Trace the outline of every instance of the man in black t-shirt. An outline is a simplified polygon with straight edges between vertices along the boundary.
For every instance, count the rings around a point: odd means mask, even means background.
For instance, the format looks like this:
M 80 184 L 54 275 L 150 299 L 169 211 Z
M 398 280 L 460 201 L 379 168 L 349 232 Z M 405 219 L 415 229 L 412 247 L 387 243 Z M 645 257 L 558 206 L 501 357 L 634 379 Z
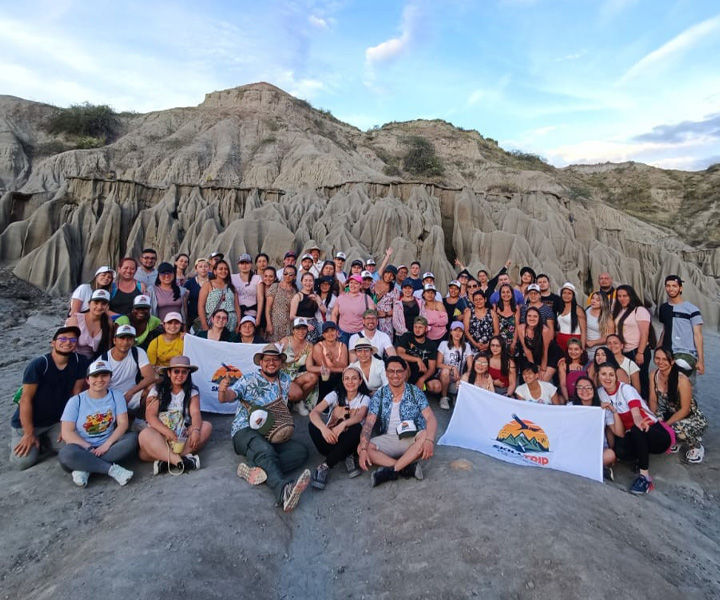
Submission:
M 550 284 L 549 277 L 545 274 L 538 274 L 536 278 L 536 283 L 540 289 L 540 300 L 552 310 L 555 315 L 561 313 L 563 309 L 563 303 L 559 295 L 550 292 Z
M 428 323 L 424 316 L 419 316 L 414 319 L 413 331 L 406 333 L 400 337 L 397 352 L 408 364 L 410 371 L 409 383 L 415 384 L 419 388 L 424 391 L 425 385 L 433 376 L 436 370 L 437 348 L 436 343 L 426 337 Z
M 48 354 L 33 359 L 26 368 L 23 377 L 22 392 L 17 409 L 11 420 L 10 462 L 17 470 L 24 470 L 34 465 L 37 461 L 41 450 L 46 448 L 56 452 L 60 449 L 60 419 L 68 399 L 82 390 L 84 384 L 89 361 L 75 352 L 80 331 L 77 327 L 65 326 L 56 331 L 52 341 L 52 351 Z

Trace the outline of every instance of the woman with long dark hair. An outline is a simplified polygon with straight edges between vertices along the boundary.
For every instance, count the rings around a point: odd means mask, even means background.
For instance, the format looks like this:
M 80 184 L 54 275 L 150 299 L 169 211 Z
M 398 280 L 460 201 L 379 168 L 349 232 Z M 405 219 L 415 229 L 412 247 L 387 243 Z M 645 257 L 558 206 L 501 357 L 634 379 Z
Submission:
M 209 281 L 209 264 L 206 258 L 200 258 L 195 261 L 194 267 L 195 275 L 185 280 L 184 286 L 188 291 L 187 301 L 188 323 L 197 332 L 202 329 L 198 317 L 198 303 L 199 295 L 203 285 Z
M 701 463 L 704 457 L 704 448 L 701 443 L 703 435 L 707 427 L 707 419 L 699 408 L 689 378 L 681 372 L 675 362 L 672 352 L 662 348 L 657 348 L 654 354 L 655 363 L 657 367 L 650 381 L 649 407 L 659 418 L 675 432 L 677 443 L 671 450 L 677 452 L 680 448 L 680 442 L 689 445 L 685 460 L 689 463 L 696 464 Z
M 354 457 L 355 451 L 359 444 L 362 425 L 367 414 L 370 399 L 368 390 L 358 367 L 348 366 L 343 370 L 340 384 L 314 407 L 310 415 L 309 432 L 316 449 L 327 458 L 316 468 L 310 485 L 318 489 L 325 489 L 329 472 L 337 463 L 345 460 L 351 479 L 363 473 L 357 468 Z M 323 423 L 323 414 L 328 409 L 329 417 Z
M 603 404 L 600 400 L 597 388 L 591 379 L 586 375 L 582 375 L 577 379 L 570 404 L 577 406 L 589 406 L 603 408 L 604 412 L 605 426 L 605 430 L 603 436 L 603 457 L 604 477 L 612 481 L 614 478 L 611 466 L 617 461 L 615 454 L 611 447 L 614 442 L 614 435 L 611 429 L 614 423 L 614 417 L 611 409 L 611 405 L 607 403 Z
M 586 308 L 586 348 L 589 360 L 593 360 L 595 349 L 599 346 L 606 345 L 607 336 L 615 332 L 615 326 L 612 316 L 612 311 L 606 296 L 596 291 L 591 294 L 589 302 L 590 305 Z
M 527 307 L 525 321 L 518 326 L 517 334 L 519 345 L 525 360 L 538 365 L 539 369 L 540 379 L 547 382 L 552 380 L 558 368 L 558 362 L 562 357 L 562 353 L 559 347 L 554 341 L 550 327 L 544 324 L 540 310 L 535 307 Z
M 103 289 L 111 293 L 113 282 L 116 276 L 116 272 L 108 266 L 102 266 L 96 270 L 94 278 L 88 283 L 82 284 L 75 289 L 71 298 L 70 308 L 68 316 L 85 311 L 89 308 L 89 301 L 94 291 L 98 289 Z
M 329 276 L 322 276 L 316 280 L 316 294 L 318 298 L 318 310 L 316 314 L 316 319 L 319 323 L 323 323 L 329 319 L 337 299 L 337 293 L 333 291 L 334 287 L 337 283 L 333 277 Z
M 109 309 L 111 315 L 124 315 L 128 314 L 132 311 L 134 298 L 146 293 L 146 288 L 144 283 L 135 280 L 135 276 L 137 269 L 137 262 L 132 257 L 125 257 L 120 260 L 116 271 L 117 275 L 111 287 L 110 294 L 110 304 Z
M 163 322 L 166 315 L 172 312 L 176 312 L 182 315 L 185 321 L 187 317 L 187 299 L 188 293 L 187 289 L 178 285 L 176 278 L 176 268 L 169 263 L 163 262 L 158 267 L 158 275 L 155 281 L 155 285 L 150 288 L 152 305 L 152 312 Z
M 78 339 L 76 351 L 92 361 L 101 354 L 109 350 L 112 344 L 112 324 L 109 314 L 110 293 L 103 289 L 98 289 L 93 292 L 89 302 L 87 311 L 74 314 L 66 320 L 65 325 L 78 327 L 81 333 Z
M 641 388 L 640 375 L 640 370 L 636 363 L 623 353 L 623 344 L 619 336 L 613 333 L 607 335 L 606 342 L 606 346 L 610 351 L 614 359 L 617 363 L 619 367 L 627 376 L 627 380 L 620 375 L 620 380 L 631 384 L 638 392 Z M 599 363 L 604 361 L 599 361 Z
M 599 376 L 600 383 L 599 394 L 601 402 L 609 404 L 614 418 L 612 429 L 615 436 L 615 452 L 621 460 L 637 460 L 639 473 L 630 490 L 635 495 L 645 495 L 654 487 L 649 471 L 649 454 L 662 454 L 670 448 L 672 441 L 669 427 L 660 422 L 634 388 L 618 381 L 615 366 L 605 363 L 599 366 Z
M 319 339 L 321 335 L 321 327 L 315 315 L 319 311 L 320 300 L 315 291 L 315 278 L 312 273 L 308 272 L 302 275 L 300 280 L 301 286 L 300 290 L 292 297 L 290 305 L 290 319 L 294 321 L 296 317 L 300 317 L 304 319 L 308 329 L 307 340 L 314 345 Z
M 212 424 L 202 420 L 198 387 L 193 384 L 191 374 L 197 370 L 187 356 L 176 356 L 171 359 L 169 366 L 160 369 L 161 381 L 152 388 L 147 397 L 145 418 L 149 426 L 139 433 L 139 457 L 146 462 L 154 461 L 153 471 L 154 475 L 168 471 L 170 465 L 186 471 L 200 469 L 200 460 L 196 453 L 208 442 L 212 431 Z
M 188 254 L 184 253 L 177 254 L 174 265 L 175 267 L 175 279 L 178 286 L 184 287 L 187 280 L 187 270 L 190 262 L 190 258 Z
M 489 365 L 490 355 L 486 352 L 480 352 L 474 358 L 467 372 L 462 376 L 462 380 L 482 389 L 495 393 L 493 378 L 489 371 Z
M 588 362 L 587 354 L 583 349 L 579 340 L 575 339 L 571 339 L 568 343 L 565 355 L 558 363 L 558 370 L 560 387 L 560 391 L 566 403 L 575 395 L 575 386 L 578 379 L 586 373 L 586 366 Z
M 490 338 L 494 335 L 493 322 L 493 313 L 487 305 L 487 299 L 484 293 L 475 287 L 475 292 L 471 291 L 471 284 L 468 282 L 468 287 L 469 293 L 472 293 L 472 305 L 469 310 L 465 311 L 463 315 L 463 319 L 465 335 L 472 348 L 474 353 L 487 351 Z
M 513 398 L 517 383 L 517 376 L 515 362 L 510 356 L 507 348 L 503 340 L 500 336 L 493 336 L 489 342 L 489 372 L 493 379 L 493 383 L 496 393 Z
M 555 339 L 562 352 L 565 353 L 570 339 L 579 339 L 583 348 L 585 347 L 586 331 L 586 315 L 584 311 L 578 304 L 576 298 L 576 290 L 573 284 L 566 282 L 562 287 L 560 291 L 560 295 L 562 303 L 562 310 L 557 316 L 557 331 Z
M 640 369 L 640 391 L 644 399 L 649 395 L 649 365 L 651 357 L 651 348 L 654 344 L 654 333 L 652 329 L 650 313 L 645 307 L 632 286 L 624 284 L 618 286 L 616 290 L 613 316 L 616 326 L 616 332 L 623 343 L 623 353 L 637 364 Z
M 470 362 L 473 355 L 472 346 L 465 341 L 463 322 L 455 321 L 451 324 L 448 340 L 441 341 L 438 348 L 436 364 L 436 369 L 441 386 L 440 409 L 450 410 L 450 403 L 449 392 L 455 392 L 456 386 L 462 376 L 470 367 Z
M 593 381 L 596 386 L 599 386 L 598 378 L 599 368 L 600 364 L 609 363 L 616 369 L 616 378 L 622 383 L 632 384 L 631 380 L 618 362 L 613 354 L 607 346 L 601 346 L 596 349 L 595 355 L 587 368 L 587 374 Z
M 507 282 L 499 288 L 497 304 L 493 308 L 493 324 L 494 334 L 502 339 L 507 348 L 509 355 L 513 357 L 516 355 L 517 345 L 517 325 L 520 321 L 519 316 L 519 311 L 516 302 L 513 288 Z
M 235 288 L 232 282 L 229 264 L 222 258 L 216 262 L 213 271 L 214 277 L 204 284 L 199 294 L 198 301 L 198 312 L 202 329 L 209 329 L 209 318 L 217 309 L 222 308 L 226 310 L 229 318 L 226 327 L 230 332 L 237 332 L 240 310 L 238 299 Z
M 195 333 L 196 337 L 215 341 L 232 342 L 230 343 L 239 342 L 239 336 L 234 332 L 228 330 L 226 326 L 229 319 L 228 313 L 224 308 L 219 308 L 214 312 L 210 318 L 210 328 L 206 330 L 202 330 Z
M 258 293 L 258 288 L 262 281 L 261 276 L 255 273 L 253 269 L 252 258 L 249 254 L 241 254 L 238 259 L 238 273 L 231 276 L 232 282 L 235 287 L 238 298 L 238 303 L 240 310 L 238 320 L 247 314 L 255 317 L 258 313 L 259 306 Z

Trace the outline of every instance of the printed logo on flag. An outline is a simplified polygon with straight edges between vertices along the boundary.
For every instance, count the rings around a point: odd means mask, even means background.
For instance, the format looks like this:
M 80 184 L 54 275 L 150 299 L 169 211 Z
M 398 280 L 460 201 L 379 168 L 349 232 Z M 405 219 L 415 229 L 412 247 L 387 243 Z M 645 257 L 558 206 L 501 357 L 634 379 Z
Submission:
M 529 453 L 550 453 L 549 438 L 543 429 L 532 421 L 525 419 L 521 419 L 513 413 L 513 420 L 504 425 L 497 434 L 496 440 L 506 446 L 493 445 L 494 448 L 502 452 L 513 454 L 541 466 L 549 464 L 549 458 L 542 456 L 536 456 Z
M 242 371 L 238 368 L 232 365 L 228 365 L 224 363 L 221 363 L 221 367 L 214 372 L 210 382 L 219 385 L 222 380 L 226 378 L 229 379 L 229 384 L 230 386 L 237 382 L 243 375 Z

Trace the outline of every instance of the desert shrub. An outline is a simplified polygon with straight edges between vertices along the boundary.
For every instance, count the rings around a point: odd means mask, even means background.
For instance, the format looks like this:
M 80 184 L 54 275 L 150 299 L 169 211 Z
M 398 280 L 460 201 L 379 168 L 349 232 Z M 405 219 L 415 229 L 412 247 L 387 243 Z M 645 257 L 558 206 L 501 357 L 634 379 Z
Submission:
M 536 154 L 524 152 L 519 150 L 514 150 L 510 152 L 513 157 L 524 162 L 537 164 L 541 164 L 545 165 L 547 162 L 544 158 Z
M 51 134 L 65 134 L 82 138 L 90 138 L 101 139 L 105 144 L 114 140 L 118 133 L 120 122 L 117 114 L 107 105 L 93 105 L 86 102 L 82 104 L 73 105 L 68 108 L 59 109 L 50 117 L 48 129 Z
M 90 149 L 99 148 L 105 145 L 106 143 L 105 139 L 97 137 L 89 136 L 81 136 L 76 139 L 75 144 L 75 149 Z
M 425 138 L 420 136 L 410 136 L 405 139 L 408 149 L 403 159 L 403 166 L 406 171 L 414 175 L 419 175 L 431 177 L 439 176 L 444 173 L 444 168 L 442 162 L 435 152 L 435 148 L 431 142 Z
M 395 165 L 385 165 L 383 168 L 383 173 L 388 176 L 401 176 L 401 172 L 399 168 Z

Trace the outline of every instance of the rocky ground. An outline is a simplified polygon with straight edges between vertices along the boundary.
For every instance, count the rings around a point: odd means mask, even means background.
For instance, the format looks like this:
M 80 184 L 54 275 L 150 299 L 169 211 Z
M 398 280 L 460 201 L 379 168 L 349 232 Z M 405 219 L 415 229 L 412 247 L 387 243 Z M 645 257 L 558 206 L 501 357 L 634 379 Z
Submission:
M 702 465 L 684 466 L 676 455 L 653 458 L 652 467 L 657 489 L 646 498 L 636 498 L 625 492 L 633 474 L 625 465 L 616 469 L 617 483 L 603 485 L 567 474 L 509 465 L 470 451 L 441 446 L 426 468 L 424 481 L 401 481 L 370 490 L 368 475 L 349 481 L 342 468 L 335 468 L 326 491 L 307 490 L 295 512 L 287 516 L 277 509 L 267 488 L 251 488 L 235 475 L 237 461 L 229 440 L 230 417 L 209 416 L 216 430 L 202 457 L 202 470 L 186 475 L 153 477 L 149 465 L 134 463 L 135 477 L 124 489 L 108 478 L 95 477 L 86 490 L 76 488 L 53 457 L 23 473 L 12 472 L 8 463 L 9 423 L 13 406 L 9 398 L 20 383 L 23 368 L 30 358 L 46 351 L 53 328 L 60 323 L 65 305 L 2 272 L 0 276 L 0 399 L 0 428 L 6 449 L 0 453 L 0 521 L 3 543 L 0 549 L 0 596 L 10 599 L 73 598 L 244 598 L 562 598 L 653 597 L 716 598 L 720 596 L 720 488 L 717 426 L 706 435 L 707 460 Z M 700 378 L 698 396 L 712 426 L 720 420 L 716 397 L 720 378 L 713 372 Z M 719 338 L 706 333 L 710 370 L 720 352 Z M 311 447 L 304 419 L 298 418 L 299 438 Z M 471 470 L 457 470 L 450 465 L 457 459 L 468 460 Z M 449 417 L 435 407 L 443 431 Z M 313 452 L 309 466 L 314 467 L 320 458 Z

